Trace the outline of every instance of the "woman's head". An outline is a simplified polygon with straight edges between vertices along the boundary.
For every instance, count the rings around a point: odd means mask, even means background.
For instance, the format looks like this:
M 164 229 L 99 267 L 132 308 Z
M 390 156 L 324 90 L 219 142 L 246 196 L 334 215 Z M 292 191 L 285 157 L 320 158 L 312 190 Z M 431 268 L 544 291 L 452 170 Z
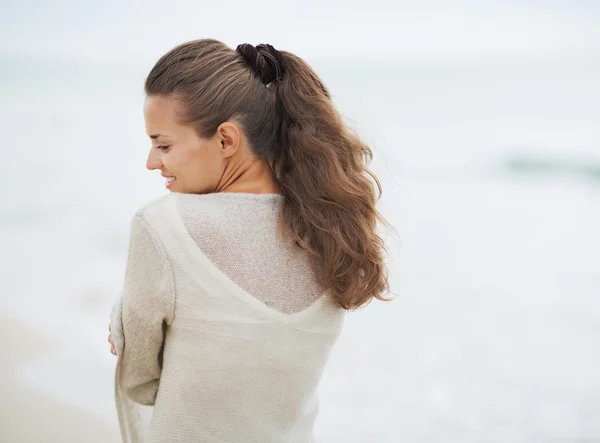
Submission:
M 282 221 L 300 246 L 310 252 L 323 275 L 323 282 L 346 309 L 359 307 L 374 297 L 381 299 L 388 287 L 386 270 L 383 260 L 383 241 L 375 231 L 380 216 L 375 207 L 379 183 L 366 167 L 372 151 L 346 129 L 330 98 L 329 92 L 308 64 L 289 52 L 280 52 L 269 46 L 240 45 L 236 51 L 215 40 L 196 40 L 177 46 L 158 61 L 148 76 L 145 86 L 147 97 L 145 112 L 147 131 L 150 136 L 167 132 L 155 140 L 146 165 L 176 179 L 170 189 L 179 192 L 205 193 L 218 191 L 233 158 L 244 157 L 266 164 L 283 195 Z M 159 148 L 169 145 L 169 135 L 173 148 Z
M 274 96 L 253 74 L 240 54 L 221 43 L 213 40 L 199 40 L 181 45 L 165 55 L 158 61 L 147 78 L 145 86 L 147 96 L 144 111 L 147 132 L 150 137 L 160 134 L 168 137 L 153 138 L 147 164 L 148 169 L 160 169 L 163 176 L 176 178 L 168 186 L 171 191 L 190 193 L 205 193 L 218 191 L 235 179 L 236 171 L 242 170 L 257 162 L 263 162 L 262 169 L 270 172 L 267 161 L 276 142 L 276 129 L 279 125 Z

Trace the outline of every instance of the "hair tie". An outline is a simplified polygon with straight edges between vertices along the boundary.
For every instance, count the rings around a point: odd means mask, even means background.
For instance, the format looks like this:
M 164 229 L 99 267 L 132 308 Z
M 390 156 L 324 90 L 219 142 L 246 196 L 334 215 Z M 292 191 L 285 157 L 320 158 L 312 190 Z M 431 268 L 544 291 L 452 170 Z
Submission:
M 266 85 L 276 80 L 281 82 L 284 72 L 284 68 L 283 57 L 281 53 L 269 44 L 260 44 L 256 47 L 247 43 L 237 45 L 236 51 L 243 55 L 245 60 L 250 66 L 255 74 L 259 77 L 262 83 Z

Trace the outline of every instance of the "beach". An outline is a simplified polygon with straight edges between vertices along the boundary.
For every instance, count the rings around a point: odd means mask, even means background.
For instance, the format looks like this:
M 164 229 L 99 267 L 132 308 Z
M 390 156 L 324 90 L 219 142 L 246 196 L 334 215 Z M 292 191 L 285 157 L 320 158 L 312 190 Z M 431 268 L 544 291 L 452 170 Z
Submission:
M 391 303 L 374 302 L 365 309 L 351 314 L 328 362 L 320 387 L 321 405 L 315 431 L 317 443 L 565 443 L 600 441 L 600 357 L 596 351 L 600 333 L 600 234 L 600 133 L 598 123 L 600 60 L 499 61 L 494 63 L 413 63 L 384 60 L 370 71 L 357 71 L 355 63 L 316 62 L 314 66 L 332 90 L 336 103 L 375 152 L 373 168 L 384 185 L 380 208 L 397 232 L 397 237 L 385 236 L 391 253 L 390 276 L 396 299 Z M 0 213 L 1 348 L 0 442 L 119 442 L 112 394 L 114 363 L 107 344 L 108 314 L 124 277 L 130 219 L 139 206 L 167 192 L 160 174 L 144 169 L 149 145 L 142 116 L 144 65 L 127 70 L 122 64 L 8 59 L 0 115 L 9 130 L 5 136 L 7 166 L 0 180 L 4 192 Z
M 27 364 L 28 360 L 43 353 L 50 352 L 59 344 L 39 335 L 20 321 L 8 318 L 2 318 L 0 332 L 3 339 L 0 345 L 0 352 L 4 364 L 0 366 L 0 442 L 5 443 L 37 443 L 41 442 L 82 443 L 107 443 L 120 441 L 116 421 L 111 425 L 76 407 L 61 403 L 56 397 L 37 391 L 19 380 L 18 374 L 21 367 Z

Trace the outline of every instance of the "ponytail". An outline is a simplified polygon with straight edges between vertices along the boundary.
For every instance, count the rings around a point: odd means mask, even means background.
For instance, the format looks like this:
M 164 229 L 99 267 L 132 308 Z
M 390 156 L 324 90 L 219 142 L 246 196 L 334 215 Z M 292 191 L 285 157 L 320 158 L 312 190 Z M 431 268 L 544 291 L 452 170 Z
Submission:
M 340 115 L 334 107 L 327 89 L 307 63 L 289 52 L 281 51 L 285 69 L 284 77 L 276 84 L 277 92 L 276 101 L 281 123 L 277 136 L 277 147 L 273 160 L 273 167 L 285 200 L 282 217 L 284 223 L 294 235 L 297 243 L 316 257 L 323 272 L 324 282 L 345 309 L 355 309 L 375 298 L 386 301 L 383 294 L 389 290 L 386 268 L 383 257 L 384 245 L 382 238 L 376 233 L 377 221 L 385 222 L 374 205 L 381 192 L 380 182 L 366 166 L 372 157 L 372 151 L 345 127 Z

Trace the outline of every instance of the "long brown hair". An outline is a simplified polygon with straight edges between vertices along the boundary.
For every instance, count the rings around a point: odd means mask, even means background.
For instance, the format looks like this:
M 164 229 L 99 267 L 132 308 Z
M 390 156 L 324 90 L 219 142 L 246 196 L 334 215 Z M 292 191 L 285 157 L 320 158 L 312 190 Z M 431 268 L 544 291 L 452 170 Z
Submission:
M 355 309 L 375 298 L 387 300 L 384 295 L 389 289 L 386 265 L 384 261 L 384 242 L 376 232 L 377 222 L 385 222 L 376 208 L 376 201 L 381 193 L 380 182 L 367 167 L 372 157 L 372 150 L 346 127 L 332 102 L 328 90 L 308 64 L 294 54 L 284 51 L 278 53 L 285 68 L 284 74 L 278 79 L 265 85 L 241 54 L 216 40 L 204 39 L 183 43 L 162 56 L 150 72 L 145 83 L 146 95 L 172 96 L 181 103 L 184 110 L 180 118 L 183 123 L 193 125 L 201 138 L 213 136 L 221 122 L 233 119 L 243 128 L 256 155 L 269 161 L 284 197 L 281 222 L 293 235 L 298 245 L 311 253 L 320 269 L 326 286 L 345 309 Z

